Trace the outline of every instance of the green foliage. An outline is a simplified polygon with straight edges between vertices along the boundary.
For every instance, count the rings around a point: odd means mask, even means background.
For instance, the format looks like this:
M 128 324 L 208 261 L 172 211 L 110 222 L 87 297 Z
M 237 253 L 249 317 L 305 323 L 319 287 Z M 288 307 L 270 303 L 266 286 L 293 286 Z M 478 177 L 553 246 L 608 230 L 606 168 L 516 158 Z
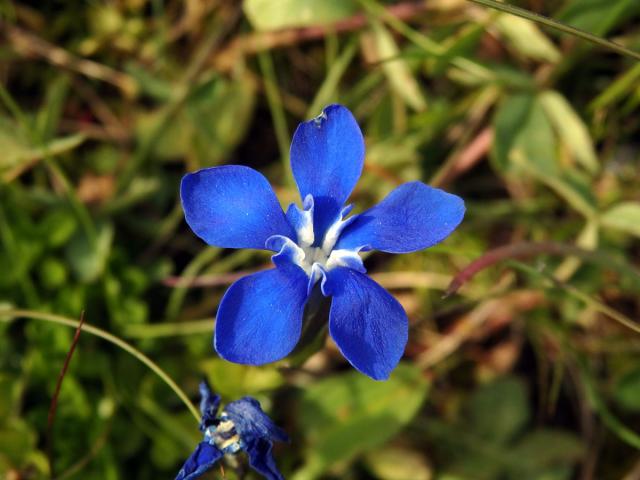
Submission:
M 638 444 L 640 384 L 637 329 L 640 296 L 638 241 L 640 235 L 638 83 L 640 68 L 626 57 L 545 26 L 468 1 L 450 2 L 308 0 L 57 2 L 18 2 L 0 2 L 3 35 L 0 98 L 0 309 L 31 309 L 31 320 L 0 314 L 0 478 L 49 479 L 47 421 L 50 399 L 73 336 L 72 323 L 53 324 L 34 319 L 51 313 L 77 319 L 83 310 L 88 323 L 125 340 L 157 363 L 196 402 L 198 380 L 208 378 L 225 402 L 253 394 L 293 439 L 275 452 L 286 478 L 411 480 L 570 479 L 592 470 L 594 478 L 632 478 Z M 392 258 L 375 252 L 366 258 L 367 270 L 405 305 L 412 326 L 404 360 L 388 382 L 374 382 L 352 370 L 321 337 L 297 358 L 266 366 L 232 365 L 214 356 L 210 342 L 216 309 L 227 285 L 240 273 L 267 266 L 269 253 L 208 248 L 185 227 L 179 197 L 180 176 L 201 167 L 238 163 L 256 168 L 269 177 L 284 205 L 298 200 L 286 159 L 293 128 L 331 102 L 342 102 L 354 112 L 366 135 L 366 168 L 352 200 L 362 212 L 402 182 L 420 180 L 462 195 L 467 205 L 466 219 L 454 236 L 431 250 Z M 191 413 L 164 381 L 128 350 L 83 331 L 62 388 L 52 436 L 54 479 L 171 478 L 201 437 Z M 511 2 L 546 16 L 638 50 L 640 3 L 636 0 L 559 0 L 551 2 Z M 584 249 L 569 255 L 543 249 L 503 260 L 468 280 L 457 296 L 440 297 L 453 275 L 488 249 L 523 242 L 542 242 Z M 242 457 L 238 468 L 225 463 L 227 479 L 245 478 Z
M 525 385 L 514 377 L 506 377 L 481 387 L 470 397 L 463 409 L 461 419 L 450 424 L 435 420 L 426 420 L 426 429 L 436 446 L 448 460 L 445 469 L 453 475 L 468 478 L 546 479 L 571 479 L 571 464 L 584 456 L 584 447 L 573 433 L 557 429 L 534 429 L 525 434 L 521 433 L 530 421 L 531 414 Z
M 295 474 L 294 479 L 299 480 L 317 478 L 333 465 L 339 464 L 352 458 L 357 454 L 381 445 L 398 433 L 414 417 L 425 398 L 429 385 L 421 376 L 420 371 L 410 366 L 400 364 L 387 382 L 376 382 L 354 371 L 318 382 L 306 389 L 300 407 L 300 421 L 304 431 L 308 432 L 308 444 L 306 448 L 306 466 Z

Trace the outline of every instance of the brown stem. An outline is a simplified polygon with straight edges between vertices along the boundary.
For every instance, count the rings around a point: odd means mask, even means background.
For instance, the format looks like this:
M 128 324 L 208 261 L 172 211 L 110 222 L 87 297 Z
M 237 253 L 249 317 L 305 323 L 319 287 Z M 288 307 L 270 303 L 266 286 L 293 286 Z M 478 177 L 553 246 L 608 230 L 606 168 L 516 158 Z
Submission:
M 53 426 L 57 409 L 58 400 L 63 380 L 65 376 L 77 344 L 78 343 L 84 322 L 84 310 L 80 316 L 79 322 L 77 327 L 69 350 L 67 354 L 62 368 L 58 377 L 57 383 L 52 397 L 48 414 L 47 427 L 47 456 L 51 478 L 55 478 L 54 472 L 53 449 L 54 438 L 53 433 Z
M 551 242 L 534 243 L 530 242 L 524 242 L 499 247 L 489 251 L 472 262 L 454 277 L 444 295 L 446 297 L 457 292 L 461 286 L 472 278 L 479 272 L 504 260 L 525 258 L 541 254 L 547 254 L 559 256 L 575 256 L 580 257 L 616 271 L 640 278 L 640 273 L 631 266 L 622 264 L 614 259 L 600 253 L 586 250 L 574 246 Z
M 77 72 L 89 77 L 109 83 L 117 87 L 128 97 L 133 97 L 137 91 L 137 82 L 130 76 L 105 65 L 89 60 L 75 56 L 66 50 L 50 43 L 31 33 L 4 21 L 0 20 L 0 30 L 15 50 L 25 55 L 43 58 L 51 64 Z
M 365 27 L 368 21 L 366 13 L 360 13 L 328 25 L 316 25 L 298 28 L 290 28 L 274 31 L 252 33 L 235 39 L 225 48 L 213 57 L 212 62 L 219 70 L 227 71 L 233 68 L 238 58 L 244 55 L 252 55 L 264 51 L 293 45 L 325 37 L 329 33 L 340 33 L 358 30 Z M 391 15 L 401 20 L 407 20 L 427 10 L 429 2 L 422 1 L 416 2 L 412 1 L 389 6 L 386 10 Z

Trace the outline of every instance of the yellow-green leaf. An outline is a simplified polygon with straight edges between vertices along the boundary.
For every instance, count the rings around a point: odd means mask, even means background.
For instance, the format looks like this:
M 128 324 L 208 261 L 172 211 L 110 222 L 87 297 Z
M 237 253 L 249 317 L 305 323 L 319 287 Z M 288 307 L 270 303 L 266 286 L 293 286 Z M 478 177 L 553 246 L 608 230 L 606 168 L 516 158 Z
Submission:
M 517 52 L 526 57 L 536 60 L 551 62 L 557 62 L 561 57 L 560 53 L 556 47 L 540 29 L 531 21 L 508 14 L 499 14 L 495 21 L 495 25 L 505 39 Z
M 636 236 L 640 237 L 640 203 L 636 202 L 623 202 L 613 207 L 604 213 L 601 218 L 602 223 L 607 227 L 617 229 Z
M 539 100 L 558 135 L 560 139 L 568 148 L 579 163 L 582 164 L 587 171 L 593 174 L 599 170 L 599 165 L 591 137 L 587 128 L 583 121 L 563 95 L 555 91 L 548 90 L 539 95 Z
M 357 9 L 356 1 L 349 0 L 245 0 L 243 7 L 245 14 L 255 29 L 264 31 L 292 27 L 296 27 L 332 23 L 352 15 Z

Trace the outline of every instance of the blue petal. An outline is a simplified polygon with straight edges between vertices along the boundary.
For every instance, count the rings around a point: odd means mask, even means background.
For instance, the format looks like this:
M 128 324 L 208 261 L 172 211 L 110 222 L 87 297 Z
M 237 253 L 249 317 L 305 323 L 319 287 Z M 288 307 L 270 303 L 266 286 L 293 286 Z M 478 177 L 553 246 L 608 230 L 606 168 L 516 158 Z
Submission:
M 215 463 L 224 455 L 217 447 L 206 442 L 200 442 L 196 448 L 196 449 L 186 461 L 177 476 L 175 480 L 192 480 L 201 476 L 214 467 Z
M 267 238 L 278 233 L 295 239 L 295 233 L 288 222 L 269 183 L 263 175 L 249 167 L 233 165 L 208 168 L 185 175 L 181 184 L 181 197 L 186 220 L 193 231 L 209 245 L 227 248 L 249 248 L 264 249 Z
M 228 417 L 232 420 L 235 425 L 236 430 L 240 435 L 242 440 L 247 443 L 257 439 L 264 439 L 272 441 L 276 441 L 289 442 L 287 434 L 282 429 L 275 425 L 268 415 L 263 411 L 258 401 L 251 397 L 244 397 L 236 401 L 229 403 L 224 410 Z
M 272 454 L 272 444 L 265 440 L 257 440 L 249 443 L 245 448 L 249 456 L 249 461 L 252 468 L 264 476 L 268 480 L 284 480 L 284 478 L 278 469 Z
M 221 357 L 236 363 L 259 365 L 279 360 L 291 352 L 299 339 L 301 328 L 303 311 L 307 296 L 307 276 L 301 268 L 287 263 L 275 269 L 259 272 L 245 277 L 235 282 L 225 294 L 219 307 L 215 330 L 215 348 Z
M 344 356 L 358 370 L 376 380 L 386 380 L 401 358 L 408 338 L 408 320 L 402 307 L 386 290 L 364 274 L 345 267 L 331 269 L 327 274 L 327 280 L 323 286 L 324 292 L 333 297 L 330 311 L 329 332 Z
M 342 206 L 352 191 L 360 176 L 363 167 L 365 148 L 362 133 L 353 115 L 346 107 L 339 105 L 329 105 L 320 116 L 312 120 L 300 124 L 294 134 L 290 152 L 292 170 L 302 199 L 311 194 L 315 200 L 314 219 L 314 226 L 317 243 L 321 242 L 325 230 L 339 214 Z
M 404 183 L 394 190 L 379 204 L 357 216 L 354 221 L 343 230 L 335 248 L 342 249 L 352 249 L 360 247 L 370 248 L 392 253 L 407 253 L 430 247 L 440 242 L 452 233 L 462 220 L 465 210 L 464 201 L 457 196 L 426 185 L 420 182 Z
M 200 405 L 201 417 L 200 428 L 203 432 L 208 426 L 214 425 L 216 418 L 220 402 L 220 396 L 213 394 L 213 393 L 209 385 L 206 381 L 202 381 L 199 386 L 201 398 Z

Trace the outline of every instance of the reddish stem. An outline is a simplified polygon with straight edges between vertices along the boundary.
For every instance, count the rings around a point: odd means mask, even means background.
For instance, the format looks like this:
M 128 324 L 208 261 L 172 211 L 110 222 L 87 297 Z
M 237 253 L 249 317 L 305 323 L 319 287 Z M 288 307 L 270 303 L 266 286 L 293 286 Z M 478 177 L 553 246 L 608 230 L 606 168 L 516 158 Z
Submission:
M 84 324 L 84 310 L 80 316 L 79 322 L 77 327 L 69 350 L 66 356 L 65 361 L 58 377 L 57 383 L 52 397 L 48 414 L 47 427 L 47 455 L 51 478 L 55 478 L 54 472 L 53 451 L 53 426 L 57 409 L 58 400 L 63 380 L 65 376 L 77 344 L 79 340 L 83 324 Z

